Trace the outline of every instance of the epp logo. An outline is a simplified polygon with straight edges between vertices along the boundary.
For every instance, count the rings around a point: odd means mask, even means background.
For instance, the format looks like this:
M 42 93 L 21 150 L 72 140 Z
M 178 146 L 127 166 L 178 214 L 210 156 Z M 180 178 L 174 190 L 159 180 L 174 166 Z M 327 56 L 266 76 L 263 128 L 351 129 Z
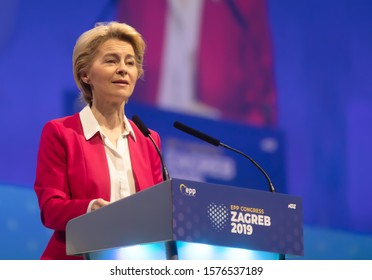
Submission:
M 296 209 L 296 204 L 292 203 L 290 204 L 288 204 L 288 208 L 291 209 Z
M 196 194 L 196 189 L 187 187 L 186 185 L 182 184 L 180 184 L 180 192 L 185 195 L 188 196 L 194 197 Z

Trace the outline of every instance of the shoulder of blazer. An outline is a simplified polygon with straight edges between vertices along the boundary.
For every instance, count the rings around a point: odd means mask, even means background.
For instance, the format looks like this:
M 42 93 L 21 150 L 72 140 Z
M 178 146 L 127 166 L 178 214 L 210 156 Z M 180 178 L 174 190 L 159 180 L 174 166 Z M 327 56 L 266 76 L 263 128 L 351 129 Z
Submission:
M 72 115 L 56 119 L 55 119 L 51 121 L 50 122 L 67 129 L 71 129 L 77 131 L 75 132 L 83 133 L 83 130 L 80 118 L 79 113 L 74 113 L 76 114 Z

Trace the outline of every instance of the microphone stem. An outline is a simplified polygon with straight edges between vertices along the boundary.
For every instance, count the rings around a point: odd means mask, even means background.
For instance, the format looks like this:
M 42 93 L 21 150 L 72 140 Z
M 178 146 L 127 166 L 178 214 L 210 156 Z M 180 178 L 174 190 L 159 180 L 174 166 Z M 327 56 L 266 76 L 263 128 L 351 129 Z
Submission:
M 235 152 L 240 154 L 241 155 L 245 157 L 249 160 L 260 170 L 267 180 L 269 185 L 269 188 L 270 192 L 275 192 L 275 189 L 269 177 L 265 171 L 259 166 L 259 164 L 250 157 L 242 152 L 223 143 L 220 143 L 219 145 L 224 147 Z
M 154 145 L 159 155 L 161 161 L 162 167 L 163 173 L 162 171 L 163 176 L 163 180 L 166 181 L 170 179 L 170 176 L 168 171 L 165 165 L 159 149 L 153 138 L 152 138 L 150 134 L 147 135 Z

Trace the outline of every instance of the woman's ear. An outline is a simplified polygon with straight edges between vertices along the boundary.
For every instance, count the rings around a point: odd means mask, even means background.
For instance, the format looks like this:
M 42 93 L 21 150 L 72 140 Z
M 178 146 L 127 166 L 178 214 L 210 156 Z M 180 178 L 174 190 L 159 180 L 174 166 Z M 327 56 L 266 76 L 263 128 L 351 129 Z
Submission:
M 91 83 L 90 82 L 90 80 L 86 72 L 82 72 L 80 76 L 82 81 L 87 84 Z

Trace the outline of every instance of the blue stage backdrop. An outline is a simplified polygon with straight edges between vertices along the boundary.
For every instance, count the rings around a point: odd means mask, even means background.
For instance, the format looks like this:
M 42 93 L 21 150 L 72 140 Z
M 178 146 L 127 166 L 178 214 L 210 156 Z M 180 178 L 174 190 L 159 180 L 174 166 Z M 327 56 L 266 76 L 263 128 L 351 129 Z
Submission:
M 372 211 L 370 202 L 372 179 L 368 176 L 371 156 L 372 129 L 369 124 L 372 119 L 372 73 L 369 68 L 372 63 L 371 18 L 372 2 L 367 0 L 257 1 L 204 0 L 205 5 L 215 5 L 209 10 L 228 18 L 244 32 L 251 32 L 260 43 L 254 47 L 265 52 L 237 59 L 230 56 L 215 57 L 218 43 L 226 43 L 223 36 L 215 37 L 204 29 L 197 31 L 197 22 L 205 29 L 213 21 L 203 21 L 211 15 L 202 16 L 204 6 L 193 6 L 186 14 L 199 21 L 192 21 L 184 48 L 170 48 L 167 54 L 177 56 L 178 50 L 186 53 L 197 46 L 201 47 L 197 60 L 177 64 L 176 70 L 170 66 L 171 59 L 165 58 L 158 62 L 165 63 L 161 73 L 186 74 L 178 77 L 191 79 L 196 72 L 185 72 L 197 61 L 201 62 L 196 74 L 201 80 L 186 88 L 181 83 L 169 84 L 169 80 L 163 80 L 153 88 L 157 92 L 161 88 L 168 93 L 190 92 L 194 87 L 202 90 L 196 101 L 176 99 L 192 95 L 174 94 L 173 107 L 166 103 L 168 95 L 151 100 L 155 94 L 141 98 L 147 84 L 153 84 L 152 77 L 158 79 L 159 72 L 151 68 L 156 62 L 157 45 L 148 49 L 148 63 L 145 59 L 145 79 L 139 83 L 134 94 L 138 95 L 128 105 L 128 115 L 138 114 L 148 126 L 161 132 L 164 155 L 172 175 L 254 188 L 266 188 L 266 181 L 248 160 L 229 151 L 206 144 L 172 128 L 174 120 L 182 121 L 221 140 L 253 157 L 268 171 L 278 191 L 303 197 L 304 223 L 320 231 L 307 231 L 319 241 L 308 240 L 305 231 L 305 257 L 307 244 L 313 258 L 337 258 L 355 249 L 358 253 L 352 258 L 372 258 L 371 254 L 359 251 L 359 240 L 369 240 L 372 230 Z M 17 192 L 7 191 L 10 186 L 26 192 L 37 202 L 32 190 L 35 173 L 37 152 L 41 130 L 46 121 L 77 111 L 73 104 L 77 96 L 71 69 L 72 49 L 79 34 L 92 27 L 96 21 L 124 20 L 141 20 L 143 30 L 154 27 L 154 22 L 149 22 L 146 14 L 165 6 L 146 6 L 143 15 L 136 9 L 134 18 L 119 9 L 133 1 L 89 1 L 0 0 L 0 98 L 0 121 L 3 133 L 0 139 L 0 183 L 5 186 L 0 191 L 12 204 L 1 214 L 17 212 L 25 203 Z M 147 38 L 152 41 L 157 34 L 172 46 L 177 35 L 174 29 L 156 29 Z M 241 66 L 224 68 L 220 77 L 217 68 L 230 57 Z M 234 95 L 243 88 L 259 92 L 266 89 L 266 94 L 253 95 L 252 101 L 243 94 Z M 313 248 L 336 248 L 334 240 L 341 240 L 338 244 L 343 249 L 332 255 Z M 255 65 L 264 65 L 259 71 L 255 68 L 242 75 L 242 71 L 250 61 Z M 36 222 L 26 233 L 39 236 L 40 224 Z M 262 15 L 261 21 L 248 24 L 245 16 Z M 249 46 L 249 41 L 233 47 L 237 54 Z M 15 223 L 1 224 L 12 237 Z M 203 40 L 212 40 L 215 44 L 194 44 L 203 33 Z M 239 6 L 242 2 L 249 2 L 251 14 Z M 335 239 L 327 230 L 343 231 Z M 213 93 L 222 88 L 227 89 L 215 99 Z M 248 110 L 251 114 L 240 114 L 247 111 L 247 102 L 255 105 Z M 214 70 L 204 65 L 216 61 Z M 15 257 L 13 253 L 4 251 L 5 256 Z M 227 21 L 219 21 L 221 31 Z M 243 82 L 257 76 L 251 84 Z M 177 113 L 166 111 L 172 109 L 181 109 Z M 176 85 L 176 91 L 169 90 L 171 85 Z M 239 36 L 237 30 L 228 36 Z M 208 80 L 210 73 L 217 79 Z M 227 110 L 225 104 L 233 105 Z M 208 56 L 208 61 L 199 61 Z

